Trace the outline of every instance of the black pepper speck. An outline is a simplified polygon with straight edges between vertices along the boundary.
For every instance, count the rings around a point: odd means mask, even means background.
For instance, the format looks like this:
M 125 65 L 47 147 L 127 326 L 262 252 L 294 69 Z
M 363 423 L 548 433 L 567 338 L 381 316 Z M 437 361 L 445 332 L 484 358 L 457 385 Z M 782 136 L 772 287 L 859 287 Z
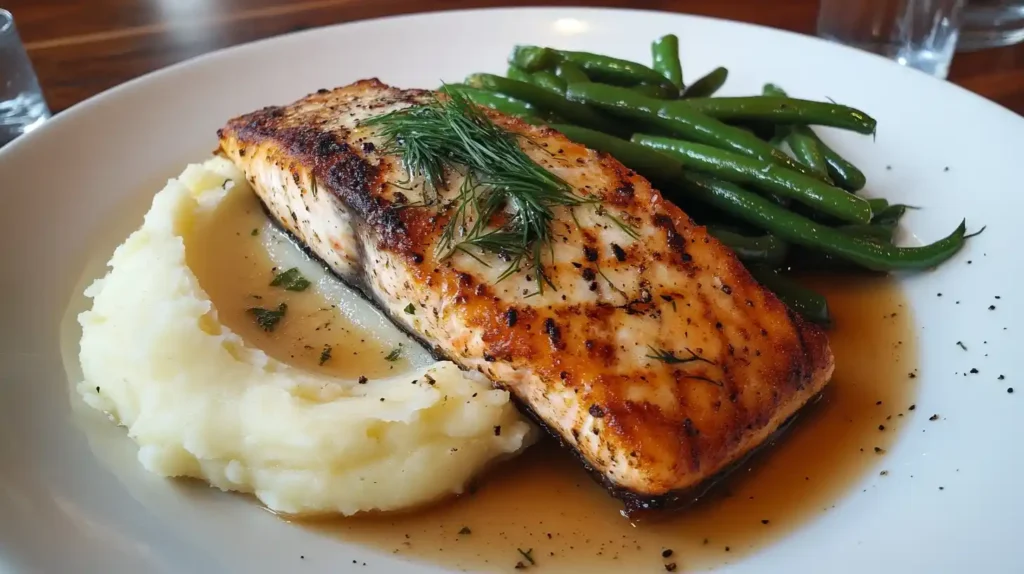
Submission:
M 611 246 L 614 255 L 618 261 L 623 262 L 626 258 L 626 254 L 624 250 L 617 244 L 613 243 Z

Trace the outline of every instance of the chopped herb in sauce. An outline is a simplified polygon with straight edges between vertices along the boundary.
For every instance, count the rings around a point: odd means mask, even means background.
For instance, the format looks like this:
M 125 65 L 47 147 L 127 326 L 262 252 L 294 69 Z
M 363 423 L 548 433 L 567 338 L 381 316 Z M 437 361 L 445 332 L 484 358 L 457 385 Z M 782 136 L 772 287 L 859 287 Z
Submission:
M 321 366 L 325 364 L 331 357 L 332 347 L 329 345 L 325 345 L 320 355 L 319 360 L 319 365 Z
M 284 316 L 287 310 L 287 305 L 282 303 L 275 309 L 270 309 L 258 307 L 250 308 L 246 310 L 253 315 L 260 328 L 267 332 L 273 331 L 277 324 Z
M 404 308 L 404 312 L 407 314 L 414 315 L 415 313 L 415 306 L 412 304 L 414 303 L 410 303 Z
M 270 286 L 281 287 L 290 291 L 303 291 L 311 285 L 310 281 L 301 275 L 297 268 L 293 267 L 283 272 L 276 274 L 270 284 Z
M 467 535 L 471 534 L 471 529 L 467 526 L 463 526 L 458 533 L 460 535 Z
M 259 232 L 258 228 L 253 228 L 251 232 L 251 236 L 256 236 L 260 233 Z
M 394 348 L 389 354 L 385 356 L 385 360 L 391 362 L 395 362 L 399 360 L 401 356 L 402 352 L 402 348 L 400 346 Z
M 517 547 L 517 551 L 532 565 L 537 564 L 532 556 L 533 549 L 532 548 L 525 551 Z

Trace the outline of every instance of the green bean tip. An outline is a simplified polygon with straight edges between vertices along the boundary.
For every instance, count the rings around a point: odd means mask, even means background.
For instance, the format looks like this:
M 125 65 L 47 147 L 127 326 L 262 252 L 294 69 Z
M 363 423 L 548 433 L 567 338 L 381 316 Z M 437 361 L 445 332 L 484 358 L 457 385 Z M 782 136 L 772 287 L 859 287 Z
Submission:
M 977 231 L 969 234 L 965 234 L 962 238 L 967 239 L 980 235 L 987 229 L 987 225 L 982 227 Z M 966 232 L 966 219 L 961 224 L 960 229 Z

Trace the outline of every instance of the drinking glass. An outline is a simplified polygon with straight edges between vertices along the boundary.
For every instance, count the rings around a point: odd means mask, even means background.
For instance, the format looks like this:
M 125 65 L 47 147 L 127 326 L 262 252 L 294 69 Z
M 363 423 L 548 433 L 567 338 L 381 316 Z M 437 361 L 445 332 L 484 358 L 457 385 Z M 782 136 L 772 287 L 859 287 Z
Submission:
M 821 0 L 818 21 L 818 35 L 824 38 L 853 46 L 891 58 L 904 65 L 945 79 L 957 43 L 959 19 L 964 0 Z
M 962 14 L 962 25 L 957 51 L 971 51 L 994 47 L 1009 45 L 1024 41 L 1024 0 L 968 0 Z
M 33 129 L 51 116 L 44 99 L 31 63 L 21 42 L 14 23 L 13 17 L 9 11 L 0 9 L 0 146 Z

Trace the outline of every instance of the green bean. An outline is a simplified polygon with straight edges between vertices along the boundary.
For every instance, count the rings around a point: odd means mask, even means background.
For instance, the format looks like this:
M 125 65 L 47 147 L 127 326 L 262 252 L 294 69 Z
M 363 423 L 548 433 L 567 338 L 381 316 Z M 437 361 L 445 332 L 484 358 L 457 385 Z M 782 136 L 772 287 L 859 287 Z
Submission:
M 564 95 L 566 83 L 555 75 L 552 71 L 542 70 L 531 73 L 517 66 L 510 64 L 505 75 L 509 79 L 529 83 L 560 95 Z
M 849 191 L 858 191 L 866 185 L 866 177 L 857 167 L 843 158 L 820 139 L 814 131 L 808 128 L 800 130 L 806 135 L 815 139 L 825 160 L 829 177 L 837 185 Z M 786 92 L 776 85 L 766 84 L 763 91 L 767 94 L 786 97 Z
M 884 198 L 878 197 L 880 198 L 867 198 L 866 200 L 870 206 L 873 214 L 880 214 L 888 209 L 889 205 L 888 201 Z
M 506 73 L 506 77 L 514 80 L 526 82 L 530 82 L 531 78 L 530 73 L 520 67 L 510 64 L 507 69 Z
M 785 142 L 787 134 L 783 133 L 781 130 L 777 130 L 775 134 L 768 139 L 768 143 L 777 148 L 779 148 Z M 810 169 L 810 165 L 806 167 Z
M 690 105 L 710 116 L 725 121 L 761 120 L 781 124 L 822 125 L 840 128 L 864 134 L 874 134 L 877 122 L 865 113 L 854 108 L 842 105 L 773 95 L 744 97 L 694 98 L 689 100 Z
M 797 160 L 807 166 L 829 183 L 833 183 L 829 171 L 828 164 L 823 151 L 822 146 L 809 127 L 797 125 L 788 126 L 789 135 L 786 140 Z
M 711 205 L 752 225 L 771 233 L 781 240 L 845 259 L 870 270 L 881 271 L 931 268 L 945 261 L 957 253 L 966 242 L 965 221 L 961 223 L 953 233 L 931 244 L 920 247 L 899 247 L 862 241 L 833 228 L 816 223 L 776 205 L 768 199 L 742 189 L 735 185 L 702 174 L 687 172 L 679 180 L 687 196 Z
M 808 131 L 818 142 L 819 146 L 826 161 L 829 175 L 832 180 L 838 185 L 849 191 L 854 192 L 864 188 L 866 184 L 866 177 L 861 170 L 840 155 L 823 142 L 817 134 L 808 129 Z
M 828 174 L 828 167 L 818 142 L 807 126 L 799 125 L 776 125 L 774 137 L 781 137 L 788 145 L 795 159 L 812 170 L 821 178 L 830 183 L 832 182 Z M 775 86 L 766 83 L 764 90 L 765 96 L 785 96 L 785 93 Z
M 853 237 L 869 241 L 879 241 L 885 243 L 892 243 L 892 239 L 896 228 L 896 224 L 869 224 L 867 225 L 859 224 L 853 225 L 845 225 L 838 228 L 841 231 Z
M 557 114 L 569 122 L 611 133 L 624 133 L 628 131 L 625 127 L 599 113 L 586 105 L 571 101 L 544 89 L 528 83 L 489 74 L 473 74 L 466 78 L 469 85 L 500 93 L 529 103 L 543 110 Z
M 828 173 L 828 165 L 817 140 L 806 126 L 796 125 L 778 127 L 785 134 L 784 139 L 797 160 L 815 172 L 820 178 L 832 183 Z
M 530 74 L 531 83 L 561 96 L 564 96 L 566 89 L 566 83 L 552 72 L 547 70 L 541 70 Z
M 530 104 L 504 95 L 476 88 L 463 84 L 448 84 L 445 86 L 448 90 L 457 91 L 465 96 L 474 103 L 510 115 L 523 118 L 539 117 L 542 113 Z
M 680 91 L 684 86 L 683 77 L 679 54 L 678 37 L 673 34 L 667 34 L 651 43 L 653 69 L 665 77 Z
M 787 155 L 743 129 L 730 126 L 693 110 L 682 101 L 659 100 L 642 96 L 625 88 L 596 83 L 577 84 L 568 85 L 566 96 L 571 101 L 592 105 L 617 115 L 634 119 L 690 140 L 711 145 L 765 161 L 770 161 L 808 175 L 814 174 L 806 167 L 796 162 Z
M 746 183 L 801 203 L 844 221 L 856 223 L 870 223 L 872 214 L 870 204 L 864 199 L 810 177 L 788 170 L 772 163 L 750 158 L 702 144 L 649 135 L 634 134 L 632 141 L 667 154 L 681 162 L 687 168 L 712 174 L 721 179 L 738 183 Z
M 570 62 L 566 61 L 562 61 L 555 67 L 555 74 L 568 84 L 573 83 L 583 83 L 588 82 L 591 80 L 581 68 Z
M 682 93 L 682 98 L 706 98 L 712 95 L 720 89 L 726 81 L 728 76 L 728 70 L 723 67 L 718 67 L 688 86 Z
M 589 78 L 595 81 L 624 86 L 632 86 L 643 83 L 664 84 L 671 86 L 671 82 L 654 70 L 644 65 L 626 60 L 584 52 L 557 50 L 556 54 L 564 61 L 568 61 L 582 68 Z
M 756 280 L 771 291 L 788 307 L 799 314 L 805 319 L 814 323 L 825 325 L 831 325 L 831 317 L 827 301 L 825 297 L 792 281 L 773 270 L 756 266 L 748 269 Z
M 559 58 L 553 50 L 546 48 L 534 46 L 517 45 L 513 49 L 508 59 L 509 63 L 522 69 L 527 72 L 532 72 L 554 67 L 558 62 Z
M 875 271 L 868 270 L 861 266 L 840 257 L 806 248 L 796 246 L 791 249 L 784 265 L 786 269 L 801 271 L 850 274 L 855 273 L 880 273 Z
M 874 216 L 872 223 L 877 224 L 887 224 L 898 225 L 899 222 L 905 214 L 907 210 L 918 209 L 917 207 L 910 206 L 902 204 L 894 204 L 889 206 Z
M 670 99 L 678 97 L 679 93 L 678 90 L 673 89 L 669 89 L 662 85 L 649 84 L 645 83 L 628 88 L 641 96 L 659 99 Z
M 770 234 L 757 237 L 751 237 L 743 235 L 732 230 L 718 225 L 709 225 L 707 229 L 711 235 L 735 252 L 738 258 L 746 263 L 774 266 L 780 265 L 787 255 L 787 245 Z
M 582 144 L 592 149 L 610 154 L 623 164 L 657 183 L 674 183 L 682 176 L 684 168 L 680 163 L 661 153 L 620 138 L 578 126 L 552 123 L 551 127 L 561 132 L 572 141 Z

